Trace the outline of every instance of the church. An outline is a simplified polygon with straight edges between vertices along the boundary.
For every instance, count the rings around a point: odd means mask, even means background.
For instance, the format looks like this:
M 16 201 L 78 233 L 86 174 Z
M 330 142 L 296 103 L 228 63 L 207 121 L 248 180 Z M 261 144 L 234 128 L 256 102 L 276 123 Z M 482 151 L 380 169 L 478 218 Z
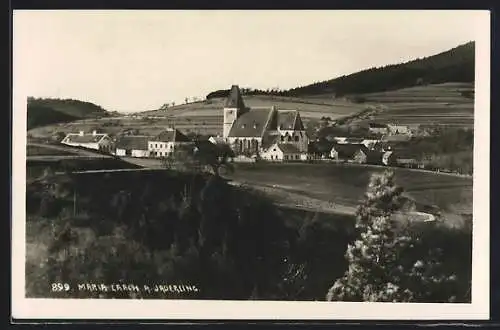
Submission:
M 257 155 L 273 160 L 281 155 L 283 161 L 289 159 L 287 152 L 293 154 L 294 160 L 299 159 L 299 155 L 306 155 L 308 147 L 309 139 L 301 119 L 300 114 L 297 110 L 279 110 L 275 107 L 257 108 L 250 108 L 245 105 L 239 87 L 233 84 L 223 110 L 223 140 L 229 144 L 236 154 L 251 156 Z M 280 151 L 279 154 L 274 155 L 272 151 Z

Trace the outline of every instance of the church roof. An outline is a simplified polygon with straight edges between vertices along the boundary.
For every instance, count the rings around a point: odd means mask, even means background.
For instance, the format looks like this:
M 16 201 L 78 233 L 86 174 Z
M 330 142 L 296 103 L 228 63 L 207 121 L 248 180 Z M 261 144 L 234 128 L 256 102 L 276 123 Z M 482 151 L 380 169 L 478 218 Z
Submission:
M 280 140 L 280 135 L 274 134 L 265 134 L 262 140 L 261 146 L 263 149 L 267 149 L 269 148 L 276 143 L 278 143 Z
M 229 137 L 262 137 L 264 133 L 273 110 L 270 108 L 268 109 L 251 109 L 240 116 L 235 120 L 233 124 L 229 133 Z
M 233 85 L 231 88 L 229 95 L 226 101 L 225 106 L 227 108 L 236 108 L 241 109 L 245 108 L 245 106 L 238 85 Z
M 279 129 L 282 130 L 304 130 L 304 128 L 298 111 L 296 110 L 278 110 L 278 117 L 277 124 Z

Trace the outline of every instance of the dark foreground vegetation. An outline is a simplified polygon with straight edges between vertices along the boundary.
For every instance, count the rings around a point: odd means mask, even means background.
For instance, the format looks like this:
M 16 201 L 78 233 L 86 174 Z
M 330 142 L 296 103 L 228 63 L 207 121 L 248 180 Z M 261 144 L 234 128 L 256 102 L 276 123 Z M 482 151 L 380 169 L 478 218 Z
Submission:
M 384 182 L 379 188 L 386 192 L 380 199 L 370 199 L 370 186 L 365 204 L 361 206 L 356 220 L 335 215 L 311 214 L 276 208 L 267 198 L 252 191 L 230 186 L 219 176 L 171 171 L 101 174 L 58 175 L 46 171 L 39 179 L 27 186 L 27 224 L 26 292 L 28 297 L 81 297 L 215 299 L 323 300 L 329 300 L 428 301 L 470 301 L 471 251 L 471 228 L 451 229 L 431 224 L 415 226 L 384 227 L 381 232 L 388 241 L 402 236 L 410 243 L 402 248 L 394 244 L 392 249 L 376 249 L 377 239 L 366 235 L 366 222 L 380 223 L 380 218 L 397 209 L 396 201 L 401 191 Z M 199 290 L 190 292 L 98 291 L 78 290 L 78 283 L 153 285 L 164 283 L 195 286 Z M 369 277 L 348 273 L 348 264 L 362 264 Z M 385 272 L 373 268 L 373 250 L 386 253 L 376 257 L 384 262 Z M 403 278 L 392 271 L 409 265 L 418 265 L 411 272 L 412 276 Z M 51 283 L 69 283 L 70 290 L 51 291 Z M 351 246 L 358 246 L 361 235 L 366 248 L 356 253 Z M 398 286 L 401 295 L 382 293 L 395 291 L 394 286 Z M 366 287 L 372 288 L 370 292 L 359 292 Z M 378 227 L 371 227 L 373 234 Z

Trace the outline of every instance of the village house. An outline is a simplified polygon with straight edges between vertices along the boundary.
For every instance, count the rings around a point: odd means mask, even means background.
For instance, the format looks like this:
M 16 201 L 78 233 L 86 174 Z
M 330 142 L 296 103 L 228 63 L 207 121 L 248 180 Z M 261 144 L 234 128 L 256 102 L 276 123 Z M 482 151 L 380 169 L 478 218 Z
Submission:
M 236 154 L 256 155 L 256 154 L 269 152 L 269 148 L 273 147 L 276 143 L 293 145 L 297 149 L 300 154 L 306 154 L 309 141 L 307 134 L 298 111 L 294 110 L 279 110 L 275 107 L 255 108 L 249 108 L 245 106 L 238 85 L 233 85 L 224 108 L 223 135 L 225 142 L 229 144 Z
M 341 160 L 346 162 L 359 163 L 366 163 L 368 153 L 368 149 L 364 145 L 360 144 L 337 144 L 332 147 L 330 154 L 330 158 L 336 160 Z
M 114 143 L 108 134 L 104 133 L 98 133 L 94 130 L 91 134 L 85 134 L 83 130 L 78 133 L 71 133 L 67 134 L 65 138 L 60 143 L 71 146 L 75 146 L 80 147 L 102 151 L 112 153 L 114 148 Z
M 189 145 L 193 143 L 189 138 L 178 130 L 177 129 L 169 128 L 156 136 L 148 140 L 148 149 L 150 157 L 165 157 L 170 155 L 174 153 L 175 149 L 179 146 L 184 145 Z
M 389 131 L 389 129 L 387 125 L 386 124 L 374 123 L 370 123 L 368 128 L 370 133 L 375 134 L 387 134 Z
M 410 129 L 409 127 L 405 125 L 389 124 L 387 125 L 388 131 L 387 133 L 393 135 L 397 135 L 402 134 L 400 135 L 410 134 Z
M 280 143 L 275 143 L 264 151 L 260 155 L 262 159 L 272 161 L 296 161 L 307 160 L 307 154 L 301 152 L 296 146 L 292 144 Z
M 135 136 L 129 135 L 131 136 L 124 136 L 119 139 L 116 143 L 116 147 L 115 154 L 118 156 L 145 157 L 149 157 L 150 152 L 148 149 L 148 144 L 149 136 Z

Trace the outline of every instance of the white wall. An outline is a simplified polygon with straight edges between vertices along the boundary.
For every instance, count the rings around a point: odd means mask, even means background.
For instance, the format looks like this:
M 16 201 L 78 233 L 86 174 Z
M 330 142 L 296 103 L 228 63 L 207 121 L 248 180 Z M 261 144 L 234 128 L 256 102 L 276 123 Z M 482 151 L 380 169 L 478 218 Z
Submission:
M 265 160 L 274 161 L 282 161 L 283 159 L 283 153 L 277 146 L 277 144 L 274 144 L 269 148 L 261 153 L 261 158 Z
M 119 156 L 125 156 L 126 154 L 126 150 L 124 149 L 117 148 L 115 152 L 116 155 Z
M 148 151 L 150 156 L 155 157 L 163 157 L 168 155 L 169 154 L 174 152 L 176 147 L 182 145 L 186 145 L 193 144 L 190 142 L 170 142 L 152 141 L 148 141 Z
M 149 151 L 147 150 L 132 150 L 131 155 L 132 153 L 132 157 L 149 157 Z

